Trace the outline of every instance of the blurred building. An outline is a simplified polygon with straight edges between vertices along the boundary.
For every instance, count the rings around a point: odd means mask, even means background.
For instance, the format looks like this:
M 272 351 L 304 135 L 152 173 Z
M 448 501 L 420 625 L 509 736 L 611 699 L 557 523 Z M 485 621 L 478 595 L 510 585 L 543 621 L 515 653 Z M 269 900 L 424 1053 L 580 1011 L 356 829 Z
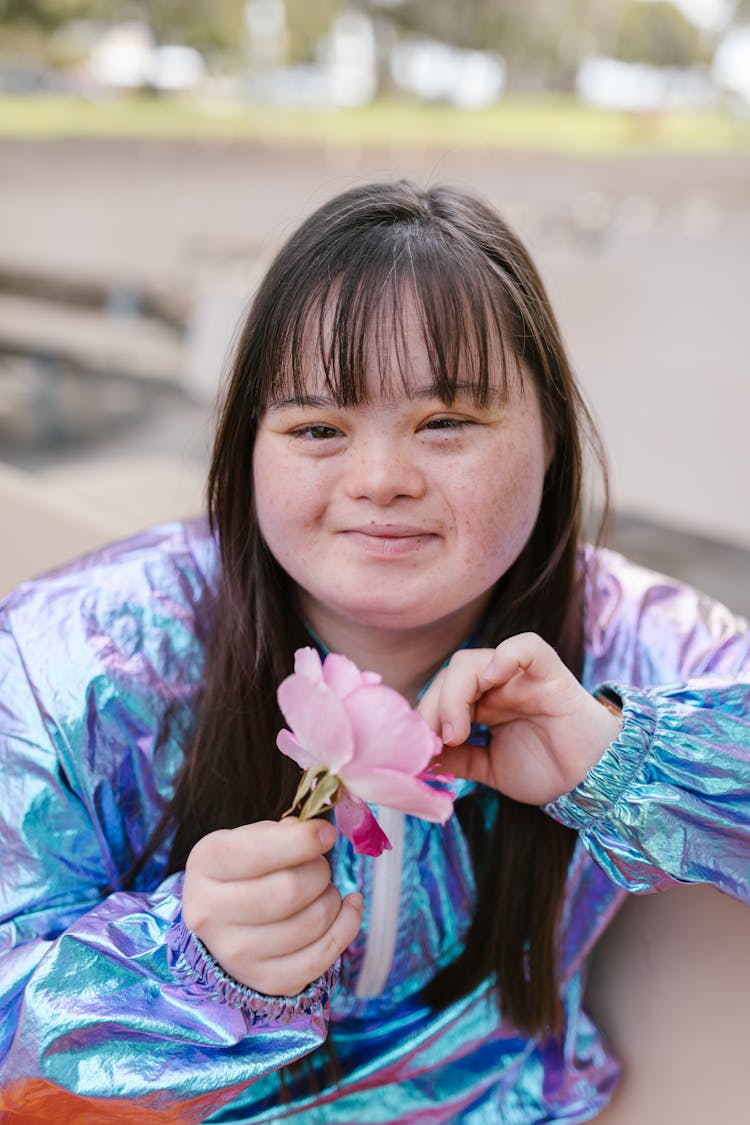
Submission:
M 503 94 L 506 80 L 506 65 L 503 59 L 494 53 L 460 49 L 439 41 L 424 39 L 405 39 L 394 46 L 390 53 L 390 73 L 395 88 L 425 101 L 442 101 L 466 109 L 480 109 L 497 102 Z
M 730 29 L 718 46 L 714 54 L 712 68 L 713 77 L 718 87 L 731 95 L 735 95 L 746 104 L 750 106 L 750 24 Z
M 198 88 L 205 77 L 206 69 L 202 55 L 194 48 L 176 44 L 157 44 L 150 26 L 142 20 L 129 20 L 104 29 L 94 43 L 88 57 L 87 72 L 94 84 L 109 90 L 136 91 L 146 88 L 167 93 L 181 93 Z

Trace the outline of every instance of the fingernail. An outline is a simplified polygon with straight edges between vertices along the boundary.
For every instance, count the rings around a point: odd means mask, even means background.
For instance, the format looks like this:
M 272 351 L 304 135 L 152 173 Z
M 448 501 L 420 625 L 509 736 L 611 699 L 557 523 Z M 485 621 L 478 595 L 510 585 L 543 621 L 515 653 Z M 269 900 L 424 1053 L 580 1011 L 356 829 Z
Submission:
M 454 728 L 452 724 L 447 722 L 442 725 L 442 739 L 444 743 L 448 742 L 453 738 L 454 734 Z
M 363 909 L 364 901 L 362 894 L 359 892 L 354 892 L 348 896 L 350 902 L 360 911 Z
M 318 828 L 318 833 L 320 841 L 327 851 L 335 842 L 337 833 L 333 825 L 327 822 L 322 822 Z

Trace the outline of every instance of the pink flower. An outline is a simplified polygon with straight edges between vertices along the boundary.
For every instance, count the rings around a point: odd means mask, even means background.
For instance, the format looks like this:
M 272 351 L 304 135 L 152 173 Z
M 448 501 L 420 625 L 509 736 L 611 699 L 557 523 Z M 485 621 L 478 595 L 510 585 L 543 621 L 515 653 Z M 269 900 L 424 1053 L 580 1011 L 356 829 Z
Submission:
M 316 649 L 306 648 L 295 652 L 295 673 L 283 681 L 278 690 L 278 703 L 292 730 L 281 729 L 277 737 L 278 749 L 296 761 L 305 771 L 293 807 L 301 806 L 301 817 L 312 816 L 333 805 L 337 826 L 360 854 L 377 855 L 391 846 L 365 802 L 386 805 L 432 822 L 444 823 L 452 813 L 452 795 L 426 782 L 450 780 L 426 772 L 443 745 L 424 720 L 399 693 L 381 683 L 380 675 L 361 671 L 344 655 L 330 653 L 322 664 Z

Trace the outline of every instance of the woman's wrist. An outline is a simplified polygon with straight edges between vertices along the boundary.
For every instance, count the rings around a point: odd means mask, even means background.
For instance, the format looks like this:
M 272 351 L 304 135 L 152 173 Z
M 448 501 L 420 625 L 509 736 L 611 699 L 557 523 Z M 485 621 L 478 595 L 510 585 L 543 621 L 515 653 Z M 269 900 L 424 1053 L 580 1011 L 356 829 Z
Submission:
M 622 711 L 615 701 L 617 697 L 602 691 L 598 691 L 588 696 L 588 701 L 580 716 L 580 740 L 576 752 L 571 754 L 562 780 L 564 787 L 553 799 L 558 798 L 571 791 L 581 784 L 590 771 L 599 763 L 607 750 L 618 738 L 622 729 Z

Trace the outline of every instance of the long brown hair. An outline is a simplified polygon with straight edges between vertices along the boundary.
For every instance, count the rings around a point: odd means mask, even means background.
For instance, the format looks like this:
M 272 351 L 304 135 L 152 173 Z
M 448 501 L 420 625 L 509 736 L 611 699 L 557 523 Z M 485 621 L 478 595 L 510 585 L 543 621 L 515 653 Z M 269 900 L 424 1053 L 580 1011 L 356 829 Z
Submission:
M 298 778 L 298 768 L 275 750 L 275 735 L 282 723 L 275 700 L 275 686 L 291 670 L 294 648 L 309 641 L 296 609 L 293 585 L 262 542 L 254 510 L 252 457 L 257 424 L 269 402 L 284 392 L 302 393 L 311 338 L 319 349 L 331 393 L 345 405 L 363 401 L 373 342 L 383 341 L 381 378 L 390 380 L 386 354 L 399 349 L 399 315 L 405 292 L 417 303 L 438 397 L 450 403 L 459 378 L 481 400 L 520 363 L 534 382 L 552 452 L 536 525 L 519 558 L 497 584 L 480 641 L 493 646 L 516 632 L 533 630 L 545 638 L 579 677 L 583 660 L 582 603 L 577 565 L 581 525 L 583 434 L 589 434 L 598 452 L 595 431 L 576 385 L 542 282 L 522 243 L 491 208 L 472 196 L 443 186 L 424 190 L 400 181 L 354 188 L 324 205 L 301 226 L 275 258 L 251 306 L 238 341 L 216 437 L 208 487 L 210 521 L 221 548 L 221 577 L 214 603 L 205 678 L 193 741 L 160 833 L 174 832 L 169 870 L 181 869 L 194 842 L 214 829 L 280 816 L 290 803 Z M 489 830 L 468 796 L 458 809 L 473 850 L 478 880 L 477 905 L 462 955 L 434 978 L 424 994 L 438 1008 L 471 990 L 482 978 L 495 976 L 503 1013 L 523 1031 L 542 1034 L 560 1028 L 562 1016 L 557 975 L 556 930 L 574 836 L 536 809 L 498 796 L 494 827 Z

